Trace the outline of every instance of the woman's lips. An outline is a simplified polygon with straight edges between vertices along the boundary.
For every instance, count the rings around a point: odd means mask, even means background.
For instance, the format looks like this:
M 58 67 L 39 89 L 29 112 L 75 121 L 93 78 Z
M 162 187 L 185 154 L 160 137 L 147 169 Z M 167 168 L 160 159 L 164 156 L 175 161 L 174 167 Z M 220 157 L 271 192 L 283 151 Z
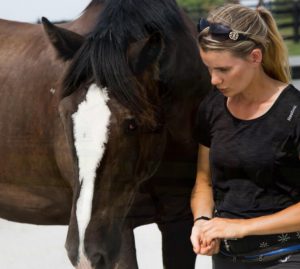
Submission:
M 219 88 L 217 89 L 221 92 L 226 92 L 227 90 L 227 88 Z

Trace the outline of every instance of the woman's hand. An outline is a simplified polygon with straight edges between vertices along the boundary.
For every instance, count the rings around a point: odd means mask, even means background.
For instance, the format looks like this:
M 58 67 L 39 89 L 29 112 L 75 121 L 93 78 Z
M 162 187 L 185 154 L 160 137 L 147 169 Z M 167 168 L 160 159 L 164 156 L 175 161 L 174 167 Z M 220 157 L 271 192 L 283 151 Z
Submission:
M 201 225 L 201 240 L 204 245 L 209 245 L 216 239 L 224 239 L 237 238 L 241 238 L 245 236 L 245 228 L 244 224 L 245 220 L 241 219 L 235 219 L 217 218 L 217 217 L 207 221 L 203 222 Z
M 210 256 L 215 254 L 219 252 L 220 243 L 219 239 L 212 240 L 209 245 L 204 241 L 202 239 L 202 231 L 203 223 L 208 222 L 205 220 L 200 220 L 195 223 L 192 230 L 191 237 L 190 237 L 193 247 L 194 252 L 197 254 L 206 255 Z

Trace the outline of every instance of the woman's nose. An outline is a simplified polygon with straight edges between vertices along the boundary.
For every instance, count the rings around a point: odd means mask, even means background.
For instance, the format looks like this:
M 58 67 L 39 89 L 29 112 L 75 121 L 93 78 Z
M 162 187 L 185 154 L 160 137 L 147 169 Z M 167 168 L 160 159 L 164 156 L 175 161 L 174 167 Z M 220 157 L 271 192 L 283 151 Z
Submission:
M 217 85 L 221 83 L 222 81 L 223 80 L 219 77 L 221 76 L 219 76 L 213 72 L 211 74 L 211 82 L 213 85 Z

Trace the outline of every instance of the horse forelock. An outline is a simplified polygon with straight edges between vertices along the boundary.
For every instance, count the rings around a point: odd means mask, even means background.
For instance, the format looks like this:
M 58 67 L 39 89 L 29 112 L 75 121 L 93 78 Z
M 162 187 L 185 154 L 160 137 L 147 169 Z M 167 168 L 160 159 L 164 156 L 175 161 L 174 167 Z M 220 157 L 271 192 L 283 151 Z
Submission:
M 69 95 L 78 88 L 82 83 L 92 79 L 100 86 L 108 88 L 117 99 L 134 113 L 140 116 L 144 111 L 146 105 L 149 109 L 152 106 L 143 93 L 141 87 L 137 87 L 137 79 L 130 69 L 127 57 L 127 51 L 129 46 L 132 42 L 146 38 L 154 32 L 160 32 L 166 44 L 172 44 L 171 40 L 176 39 L 176 32 L 188 32 L 181 16 L 181 12 L 174 0 L 155 0 L 151 1 L 145 0 L 111 0 L 105 2 L 106 6 L 99 16 L 99 20 L 94 29 L 89 35 L 71 65 L 64 80 L 64 89 L 63 96 Z M 144 88 L 147 87 L 148 82 L 143 84 Z M 98 1 L 92 1 L 93 4 Z
M 160 33 L 166 45 L 171 46 L 177 37 L 177 33 L 189 31 L 181 15 L 181 11 L 174 0 L 155 0 L 151 1 L 145 0 L 111 0 L 106 2 L 106 6 L 96 26 L 90 35 L 90 42 L 96 45 L 92 48 L 93 56 L 104 56 L 108 66 L 103 61 L 99 61 L 100 57 L 96 59 L 92 57 L 91 61 L 94 61 L 96 66 L 99 65 L 98 71 L 103 69 L 102 73 L 105 78 L 113 74 L 114 80 L 110 82 L 115 82 L 121 86 L 128 80 L 126 77 L 128 72 L 119 73 L 121 66 L 124 71 L 128 66 L 126 53 L 129 45 L 133 42 L 143 39 L 156 32 Z M 114 68 L 121 64 L 120 68 L 106 71 L 107 67 Z
M 93 43 L 87 42 L 80 50 L 76 57 L 72 62 L 68 69 L 63 82 L 63 87 L 62 98 L 70 95 L 77 90 L 80 89 L 87 91 L 89 85 L 92 83 L 96 84 L 100 88 L 106 88 L 106 90 L 110 92 L 111 96 L 118 100 L 123 105 L 129 109 L 133 114 L 138 115 L 139 124 L 151 128 L 155 127 L 157 121 L 153 118 L 157 115 L 157 107 L 153 101 L 155 100 L 155 94 L 157 91 L 155 83 L 152 79 L 148 81 L 147 85 L 142 85 L 139 81 L 138 78 L 132 75 L 127 63 L 122 65 L 121 61 L 126 62 L 126 59 L 122 58 L 106 57 L 110 52 L 112 54 L 116 51 L 107 42 L 108 50 L 105 50 L 107 54 L 102 56 L 97 55 L 93 56 L 93 54 L 89 47 L 92 45 L 97 46 Z M 98 66 L 98 56 L 102 64 Z M 145 86 L 147 87 L 148 91 L 143 90 Z M 151 93 L 150 99 L 147 94 Z M 90 59 L 94 57 L 94 62 Z M 123 75 L 124 79 L 119 78 Z M 112 62 L 112 60 L 116 60 L 116 62 Z

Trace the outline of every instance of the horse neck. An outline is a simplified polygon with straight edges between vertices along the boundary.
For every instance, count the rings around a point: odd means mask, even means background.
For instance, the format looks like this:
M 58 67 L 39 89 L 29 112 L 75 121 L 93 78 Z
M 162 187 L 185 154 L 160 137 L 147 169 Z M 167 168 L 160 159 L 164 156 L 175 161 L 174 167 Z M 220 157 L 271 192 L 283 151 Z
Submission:
M 73 21 L 62 24 L 61 26 L 65 28 L 75 32 L 81 35 L 87 35 L 95 26 L 99 17 L 99 15 L 102 11 L 104 7 L 104 5 L 101 1 L 98 3 L 89 4 L 88 6 L 84 11 L 78 18 Z

